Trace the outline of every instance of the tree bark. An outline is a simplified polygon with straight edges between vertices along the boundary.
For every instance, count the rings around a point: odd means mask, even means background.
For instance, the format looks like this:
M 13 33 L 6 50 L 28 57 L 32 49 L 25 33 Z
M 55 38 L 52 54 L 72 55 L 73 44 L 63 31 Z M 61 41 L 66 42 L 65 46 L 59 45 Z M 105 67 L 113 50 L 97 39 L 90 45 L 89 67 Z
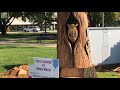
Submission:
M 86 76 L 89 77 L 90 73 L 94 71 L 95 73 L 95 70 L 92 64 L 92 62 L 90 52 L 90 45 L 88 35 L 88 21 L 87 14 L 84 12 L 58 12 L 58 33 L 57 50 L 57 56 L 60 61 L 60 68 L 62 68 L 60 74 L 61 77 L 79 77 L 77 76 L 82 77 Z M 88 71 L 85 69 L 93 67 L 92 68 L 94 69 L 90 70 L 90 68 Z M 83 73 L 87 71 L 86 75 Z M 72 72 L 76 72 L 76 74 L 74 73 Z M 92 75 L 95 76 L 97 75 Z M 89 71 L 89 75 L 88 73 Z
M 4 35 L 6 34 L 6 25 L 5 20 L 1 21 L 0 22 L 0 26 L 1 34 Z

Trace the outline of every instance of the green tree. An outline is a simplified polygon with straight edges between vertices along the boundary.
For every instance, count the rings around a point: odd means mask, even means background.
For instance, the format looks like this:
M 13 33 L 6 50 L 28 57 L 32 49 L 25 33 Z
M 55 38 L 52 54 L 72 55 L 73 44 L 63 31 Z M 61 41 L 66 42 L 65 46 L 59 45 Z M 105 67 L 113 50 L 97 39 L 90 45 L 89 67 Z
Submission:
M 105 26 L 114 26 L 115 24 L 114 23 L 116 20 L 116 13 L 114 12 L 105 12 Z
M 53 12 L 24 12 L 24 14 L 30 21 L 31 22 L 32 22 L 37 25 L 41 27 L 41 29 L 43 29 L 41 26 L 44 24 L 45 26 L 45 34 L 46 32 L 46 24 L 51 22 L 52 18 Z
M 91 26 L 95 26 L 99 24 L 100 22 L 101 24 L 101 21 L 100 12 L 91 12 Z
M 29 21 L 34 23 L 35 24 L 39 25 L 39 26 L 43 24 L 45 24 L 46 27 L 46 23 L 50 23 L 52 19 L 52 16 L 53 12 L 45 12 L 47 13 L 43 12 L 6 12 L 7 14 L 7 18 L 3 19 L 5 20 L 1 19 L 0 20 L 0 29 L 3 36 L 4 34 L 5 36 L 7 27 L 11 25 L 11 24 L 14 20 L 16 18 L 22 17 L 22 20 L 25 21 L 26 21 L 27 17 L 29 20 Z M 3 13 L 2 11 L 1 13 Z
M 7 27 L 11 25 L 11 24 L 14 20 L 16 18 L 22 17 L 23 20 L 25 20 L 25 17 L 23 12 L 6 12 L 7 14 L 7 18 L 2 19 L 1 17 L 0 20 L 0 26 L 1 34 L 4 35 L 6 34 L 6 29 L 9 28 Z M 4 12 L 0 12 L 0 16 L 2 13 Z
M 114 21 L 116 21 L 116 12 L 104 12 L 104 18 L 105 26 L 114 26 Z M 91 15 L 92 26 L 95 26 L 99 24 L 102 24 L 102 12 L 91 12 L 90 11 Z

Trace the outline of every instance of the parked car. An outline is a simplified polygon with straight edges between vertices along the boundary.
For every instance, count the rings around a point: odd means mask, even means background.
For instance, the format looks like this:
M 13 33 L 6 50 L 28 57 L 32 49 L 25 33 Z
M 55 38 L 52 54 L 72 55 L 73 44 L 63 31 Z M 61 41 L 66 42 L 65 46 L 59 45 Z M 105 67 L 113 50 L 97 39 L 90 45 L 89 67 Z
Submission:
M 36 32 L 40 31 L 40 30 L 39 26 L 29 26 L 25 28 L 23 28 L 24 33 L 25 32 Z

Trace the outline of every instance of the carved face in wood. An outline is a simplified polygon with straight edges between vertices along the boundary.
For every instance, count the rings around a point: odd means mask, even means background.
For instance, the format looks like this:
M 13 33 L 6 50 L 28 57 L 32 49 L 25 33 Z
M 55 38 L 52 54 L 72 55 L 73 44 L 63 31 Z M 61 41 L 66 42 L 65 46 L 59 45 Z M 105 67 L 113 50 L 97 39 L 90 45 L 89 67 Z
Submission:
M 78 36 L 78 32 L 77 28 L 78 24 L 67 24 L 68 28 L 68 37 L 72 43 L 73 44 L 76 40 Z

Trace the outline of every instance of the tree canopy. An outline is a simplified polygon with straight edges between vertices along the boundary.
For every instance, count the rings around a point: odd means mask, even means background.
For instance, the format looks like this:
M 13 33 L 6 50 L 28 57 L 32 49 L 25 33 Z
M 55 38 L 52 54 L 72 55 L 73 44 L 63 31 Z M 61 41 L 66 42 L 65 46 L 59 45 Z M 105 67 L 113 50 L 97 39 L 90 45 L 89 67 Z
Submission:
M 26 21 L 26 19 L 29 19 L 29 21 L 34 23 L 35 24 L 40 25 L 46 23 L 44 24 L 49 23 L 50 23 L 52 19 L 52 16 L 53 12 L 6 12 L 7 14 L 7 18 L 3 19 L 0 19 L 0 29 L 3 35 L 6 34 L 6 30 L 9 25 L 11 25 L 11 24 L 15 18 L 23 17 L 21 18 L 23 19 L 21 20 Z M 3 13 L 2 11 L 1 13 Z
M 52 16 L 54 12 L 6 12 L 7 14 L 7 18 L 5 19 L 0 19 L 0 29 L 3 35 L 6 34 L 6 30 L 9 25 L 11 25 L 11 24 L 14 20 L 16 18 L 22 17 L 22 20 L 25 21 L 26 21 L 27 18 L 30 22 L 31 22 L 35 24 L 40 25 L 45 24 L 46 27 L 46 24 L 51 22 L 53 18 L 52 17 Z M 105 14 L 104 18 L 105 26 L 115 26 L 115 23 L 114 22 L 118 20 L 120 16 L 120 12 L 104 12 L 104 16 Z M 90 12 L 91 18 L 91 23 L 92 25 L 90 26 L 95 26 L 99 24 L 102 24 L 102 17 L 101 12 Z M 2 11 L 1 13 L 3 13 Z
M 114 23 L 118 17 L 115 16 L 119 13 L 117 12 L 104 12 L 104 18 L 105 26 L 114 26 L 116 24 Z M 91 13 L 92 26 L 95 26 L 99 24 L 102 24 L 102 12 L 91 12 Z
M 7 17 L 5 18 L 1 18 L 1 15 L 0 18 L 0 29 L 3 35 L 7 34 L 6 33 L 6 30 L 9 25 L 11 25 L 11 24 L 15 18 L 22 17 L 22 19 L 25 18 L 23 13 L 21 12 L 0 12 L 0 16 L 2 13 L 6 13 L 7 15 Z

